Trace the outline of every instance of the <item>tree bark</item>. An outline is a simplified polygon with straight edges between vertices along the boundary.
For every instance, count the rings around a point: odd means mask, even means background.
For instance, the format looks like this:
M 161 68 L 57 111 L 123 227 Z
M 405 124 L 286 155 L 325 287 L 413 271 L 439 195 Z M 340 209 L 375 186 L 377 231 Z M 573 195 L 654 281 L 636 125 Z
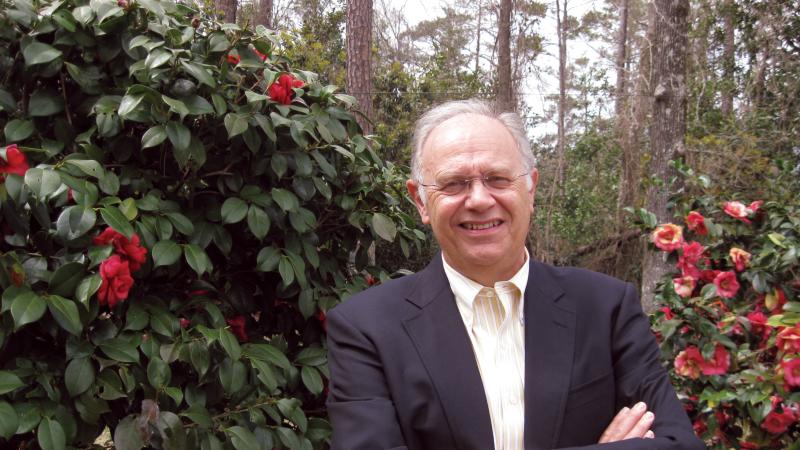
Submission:
M 512 111 L 516 110 L 516 102 L 513 95 L 511 56 L 510 40 L 511 26 L 512 0 L 500 0 L 498 27 L 498 44 L 497 93 L 496 100 L 499 108 L 506 111 Z
M 272 28 L 272 20 L 273 0 L 257 0 L 256 7 L 255 25 L 262 25 L 269 29 Z
M 231 23 L 236 23 L 237 5 L 237 0 L 215 0 L 215 5 L 217 10 L 222 13 L 222 17 L 226 22 Z
M 567 105 L 566 93 L 567 75 L 567 29 L 568 25 L 567 0 L 563 0 L 563 7 L 560 12 L 560 1 L 556 0 L 557 28 L 559 47 L 559 85 L 558 118 L 557 167 L 556 174 L 556 184 L 560 186 L 563 184 L 565 176 L 565 121 Z
M 735 25 L 734 21 L 735 7 L 733 0 L 725 0 L 723 13 L 724 17 L 724 33 L 723 56 L 723 83 L 721 93 L 721 114 L 726 117 L 733 113 L 733 98 L 735 82 L 734 78 L 735 74 Z
M 478 7 L 477 28 L 476 43 L 475 64 L 474 73 L 477 78 L 479 71 L 479 65 L 481 53 L 481 45 L 482 23 L 483 10 L 482 5 L 483 0 L 478 0 Z
M 650 174 L 663 183 L 649 187 L 646 196 L 645 207 L 655 214 L 660 223 L 672 221 L 672 215 L 668 208 L 669 191 L 679 186 L 669 185 L 669 180 L 676 175 L 675 170 L 669 167 L 668 161 L 684 156 L 684 141 L 686 126 L 686 62 L 688 38 L 688 26 L 689 0 L 654 0 L 655 14 L 655 31 L 653 55 L 653 118 L 650 128 L 651 151 Z M 655 285 L 672 269 L 665 261 L 663 252 L 645 251 L 642 274 L 642 305 L 646 312 L 653 312 L 657 307 L 654 300 Z
M 346 63 L 347 67 L 346 82 L 348 92 L 357 99 L 362 115 L 355 116 L 362 129 L 364 134 L 372 133 L 373 106 L 372 101 L 372 54 L 371 50 L 372 36 L 373 4 L 371 0 L 348 0 L 346 30 L 347 50 Z

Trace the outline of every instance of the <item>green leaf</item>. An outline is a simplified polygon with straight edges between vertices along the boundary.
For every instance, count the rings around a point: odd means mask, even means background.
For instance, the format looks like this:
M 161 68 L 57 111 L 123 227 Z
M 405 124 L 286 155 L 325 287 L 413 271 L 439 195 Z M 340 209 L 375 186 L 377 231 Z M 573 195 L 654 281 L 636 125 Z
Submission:
M 247 97 L 247 102 L 250 103 L 261 101 L 265 101 L 269 99 L 269 97 L 265 95 L 256 93 L 252 91 L 246 89 L 245 93 L 246 99 Z
M 257 257 L 257 270 L 264 272 L 269 272 L 276 269 L 280 260 L 281 255 L 279 250 L 271 246 L 263 248 L 258 254 Z
M 77 286 L 85 275 L 84 265 L 76 262 L 72 262 L 63 265 L 54 272 L 50 280 L 49 293 L 65 297 L 73 297 Z
M 245 344 L 242 349 L 243 354 L 248 358 L 267 362 L 283 369 L 288 370 L 292 369 L 292 364 L 283 353 L 271 344 Z
M 149 70 L 156 68 L 168 62 L 172 56 L 170 52 L 160 49 L 156 49 L 148 55 L 145 60 L 145 67 Z
M 233 361 L 229 358 L 226 358 L 219 367 L 219 379 L 225 391 L 229 394 L 233 394 L 241 390 L 245 382 L 247 370 L 243 363 L 239 361 Z
M 98 179 L 102 178 L 106 174 L 99 162 L 95 160 L 91 159 L 67 159 L 65 163 L 76 167 L 80 170 L 87 175 L 94 177 Z
M 111 206 L 101 208 L 100 212 L 102 217 L 106 224 L 129 239 L 131 239 L 134 232 L 134 230 L 127 218 L 117 207 Z
M 15 329 L 18 329 L 24 325 L 30 323 L 37 321 L 42 317 L 46 309 L 46 302 L 38 295 L 31 291 L 26 291 L 15 297 L 11 305 L 11 312 L 14 322 Z
M 162 95 L 162 99 L 166 104 L 170 106 L 170 111 L 178 114 L 182 122 L 185 116 L 189 114 L 189 110 L 184 102 L 180 100 L 174 99 L 165 95 Z
M 23 58 L 24 56 L 26 66 L 32 66 L 32 65 L 48 63 L 62 56 L 62 52 L 59 50 L 47 44 L 34 41 L 28 45 L 23 50 Z
M 285 211 L 291 211 L 296 210 L 299 206 L 299 202 L 295 194 L 287 190 L 279 188 L 273 188 L 271 191 L 271 195 L 274 201 Z
M 114 431 L 113 439 L 116 450 L 138 450 L 145 446 L 140 433 L 136 424 L 135 415 L 131 415 L 122 419 L 118 424 Z
M 241 349 L 238 340 L 228 329 L 224 328 L 220 330 L 220 343 L 226 352 L 232 360 L 236 361 L 240 359 L 241 355 Z
M 0 89 L 0 111 L 4 111 L 10 114 L 10 113 L 15 112 L 17 108 L 16 101 L 11 93 L 1 88 Z
M 146 131 L 142 137 L 141 142 L 142 149 L 153 147 L 159 145 L 165 141 L 167 137 L 166 128 L 162 125 L 158 125 L 150 128 Z
M 295 279 L 295 273 L 293 269 L 292 265 L 290 261 L 287 256 L 281 256 L 279 263 L 278 268 L 285 287 L 292 284 Z
M 147 369 L 147 374 L 148 380 L 152 386 L 158 389 L 162 388 L 167 385 L 168 385 L 171 378 L 171 370 L 168 364 L 159 358 L 154 358 L 150 360 Z
M 227 113 L 224 119 L 224 123 L 228 134 L 228 138 L 230 139 L 238 135 L 243 133 L 247 130 L 248 126 L 248 114 L 232 113 Z
M 93 209 L 90 207 L 78 205 L 74 205 L 67 208 L 60 214 L 56 222 L 56 231 L 57 235 L 66 240 L 72 240 L 84 235 L 95 226 L 96 219 L 96 215 Z
M 212 268 L 211 262 L 205 252 L 198 246 L 194 244 L 188 244 L 184 246 L 184 255 L 187 262 L 192 269 L 200 276 L 206 271 L 210 272 Z
M 124 118 L 136 110 L 136 109 L 141 103 L 144 98 L 144 95 L 125 95 L 122 99 L 119 106 L 118 111 L 119 116 Z
M 181 64 L 186 71 L 200 82 L 214 88 L 216 84 L 214 79 L 211 75 L 206 68 L 199 64 L 194 62 L 188 62 L 181 60 Z
M 84 278 L 77 287 L 75 295 L 77 301 L 80 302 L 88 311 L 90 303 L 89 302 L 91 298 L 99 289 L 102 283 L 102 278 L 98 273 Z
M 207 346 L 198 341 L 192 341 L 189 345 L 189 355 L 190 361 L 201 377 L 206 373 L 210 365 L 210 358 Z
M 154 262 L 154 267 L 173 265 L 181 256 L 181 249 L 179 245 L 170 240 L 163 240 L 155 244 L 152 249 L 152 255 Z
M 254 205 L 251 205 L 247 214 L 247 222 L 250 230 L 257 239 L 262 240 L 267 234 L 271 225 L 269 217 L 264 210 Z
M 396 226 L 390 218 L 380 213 L 374 213 L 372 217 L 372 229 L 382 238 L 390 242 L 394 240 L 397 232 Z
M 108 357 L 119 362 L 138 363 L 139 361 L 139 353 L 137 349 L 137 344 L 133 341 L 119 337 L 103 341 L 98 346 Z
M 24 179 L 25 184 L 29 187 L 36 197 L 43 201 L 47 199 L 52 194 L 61 186 L 61 179 L 58 173 L 51 169 L 31 168 L 26 171 Z
M 787 247 L 784 243 L 786 236 L 782 235 L 783 234 L 772 232 L 774 233 L 769 233 L 767 236 L 772 243 L 780 247 L 785 249 Z
M 65 379 L 65 384 L 70 397 L 74 397 L 81 394 L 94 384 L 95 378 L 95 370 L 91 362 L 88 358 L 75 358 L 68 364 L 64 375 Z
M 15 119 L 8 122 L 4 128 L 4 134 L 8 143 L 17 142 L 24 140 L 31 136 L 35 130 L 34 122 L 27 120 Z
M 278 153 L 274 153 L 271 159 L 271 166 L 276 175 L 280 178 L 287 172 L 288 164 L 286 157 Z
M 8 439 L 15 434 L 18 427 L 19 420 L 16 412 L 10 404 L 4 401 L 0 401 L 0 438 Z
M 187 217 L 182 214 L 174 212 L 169 213 L 165 213 L 165 215 L 172 223 L 178 231 L 182 234 L 186 236 L 191 236 L 194 231 L 194 225 Z
M 57 295 L 51 295 L 47 297 L 47 303 L 49 311 L 59 325 L 65 330 L 71 334 L 78 336 L 83 328 L 80 318 L 77 306 L 74 301 L 62 297 Z
M 321 394 L 323 389 L 323 382 L 321 377 L 318 371 L 314 367 L 308 366 L 303 366 L 301 369 L 301 377 L 304 384 L 309 391 L 316 395 Z
M 119 190 L 120 184 L 119 179 L 115 173 L 111 171 L 107 171 L 103 176 L 98 179 L 98 185 L 103 192 L 104 193 L 110 196 L 116 196 Z
M 57 422 L 48 417 L 44 417 L 40 422 L 37 433 L 37 439 L 42 450 L 66 450 L 66 439 L 64 431 L 61 425 Z
M 241 426 L 234 426 L 225 430 L 230 439 L 232 445 L 238 450 L 252 450 L 257 449 L 260 447 L 254 434 L 247 429 Z
M 299 353 L 295 359 L 296 363 L 301 365 L 320 366 L 327 362 L 327 357 L 326 352 L 322 348 L 316 347 L 309 347 L 304 349 Z
M 0 371 L 0 394 L 5 394 L 13 391 L 25 385 L 19 377 L 13 373 L 6 371 Z
M 41 90 L 36 90 L 30 97 L 28 109 L 28 115 L 32 117 L 44 117 L 56 114 L 64 110 L 64 103 L 63 98 L 53 91 Z
M 188 128 L 181 123 L 173 121 L 169 121 L 166 126 L 166 133 L 175 148 L 182 151 L 188 149 L 191 139 L 191 133 Z
M 237 223 L 244 219 L 248 211 L 248 206 L 243 200 L 237 197 L 228 197 L 223 204 L 221 208 L 221 216 L 224 223 L 228 224 Z
M 294 431 L 288 428 L 284 427 L 279 427 L 275 430 L 278 435 L 280 440 L 285 446 L 291 450 L 299 449 L 301 445 L 299 440 L 297 436 Z

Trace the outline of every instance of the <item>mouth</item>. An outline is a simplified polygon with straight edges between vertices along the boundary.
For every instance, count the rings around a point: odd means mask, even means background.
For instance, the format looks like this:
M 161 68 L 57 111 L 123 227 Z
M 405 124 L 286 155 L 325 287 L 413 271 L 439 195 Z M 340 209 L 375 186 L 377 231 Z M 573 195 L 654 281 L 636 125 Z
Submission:
M 490 229 L 495 228 L 501 225 L 504 222 L 500 220 L 496 220 L 494 221 L 478 223 L 468 222 L 460 224 L 461 227 L 471 231 L 478 231 Z

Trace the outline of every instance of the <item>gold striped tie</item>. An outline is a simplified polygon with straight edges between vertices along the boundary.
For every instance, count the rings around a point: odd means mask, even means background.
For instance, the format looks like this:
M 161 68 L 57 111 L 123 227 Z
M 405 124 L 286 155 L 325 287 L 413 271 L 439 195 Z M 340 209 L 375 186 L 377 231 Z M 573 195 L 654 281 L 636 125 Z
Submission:
M 504 308 L 495 290 L 491 288 L 484 287 L 476 296 L 474 306 L 476 318 L 472 327 L 478 327 L 495 334 L 500 328 L 505 316 Z

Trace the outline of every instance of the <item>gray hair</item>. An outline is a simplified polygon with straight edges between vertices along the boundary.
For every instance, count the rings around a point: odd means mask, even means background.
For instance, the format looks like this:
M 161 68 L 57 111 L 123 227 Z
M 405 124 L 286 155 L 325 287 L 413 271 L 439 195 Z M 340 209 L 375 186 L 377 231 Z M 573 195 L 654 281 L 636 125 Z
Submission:
M 434 107 L 426 112 L 416 123 L 412 143 L 411 166 L 411 177 L 419 183 L 423 183 L 422 176 L 421 157 L 422 149 L 427 139 L 433 130 L 441 124 L 450 119 L 461 115 L 472 114 L 483 116 L 497 120 L 503 124 L 513 137 L 523 161 L 526 171 L 531 171 L 535 166 L 535 158 L 530 148 L 530 144 L 521 118 L 514 112 L 499 110 L 495 104 L 476 99 L 449 101 Z

